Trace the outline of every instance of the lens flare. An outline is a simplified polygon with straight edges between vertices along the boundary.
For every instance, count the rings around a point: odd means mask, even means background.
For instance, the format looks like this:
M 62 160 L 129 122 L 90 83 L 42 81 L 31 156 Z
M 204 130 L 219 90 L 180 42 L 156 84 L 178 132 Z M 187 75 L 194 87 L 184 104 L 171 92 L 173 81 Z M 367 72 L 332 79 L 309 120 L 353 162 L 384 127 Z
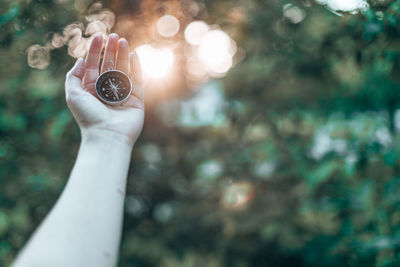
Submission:
M 174 56 L 173 52 L 169 49 L 165 48 L 163 49 L 159 49 L 155 48 L 150 45 L 143 45 L 135 49 L 137 53 L 143 69 L 143 73 L 145 77 L 154 78 L 159 78 L 163 77 L 168 74 L 173 65 L 174 61 Z
M 231 68 L 233 63 L 232 58 L 235 52 L 234 50 L 235 46 L 232 44 L 233 42 L 228 35 L 224 32 L 220 30 L 213 30 L 208 32 L 207 32 L 201 41 L 198 52 L 198 55 L 200 59 L 205 65 L 211 74 L 222 74 L 227 72 Z
M 157 22 L 157 30 L 160 35 L 164 37 L 171 37 L 178 33 L 180 26 L 179 22 L 177 18 L 171 15 L 164 15 L 166 16 L 162 16 Z
M 209 27 L 205 22 L 201 21 L 194 21 L 189 24 L 186 28 L 184 32 L 184 35 L 187 42 L 192 45 L 199 45 L 202 39 L 209 29 Z

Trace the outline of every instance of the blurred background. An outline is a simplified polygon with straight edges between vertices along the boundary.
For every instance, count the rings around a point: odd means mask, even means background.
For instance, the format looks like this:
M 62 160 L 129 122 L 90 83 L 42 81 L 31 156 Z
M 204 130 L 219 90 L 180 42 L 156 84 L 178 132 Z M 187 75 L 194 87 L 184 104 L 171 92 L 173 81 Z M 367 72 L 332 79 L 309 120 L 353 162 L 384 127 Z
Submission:
M 144 131 L 134 149 L 126 197 L 124 227 L 119 266 L 213 267 L 292 266 L 400 266 L 400 166 L 399 162 L 400 118 L 400 0 L 134 0 L 106 1 L 74 0 L 2 0 L 0 7 L 0 266 L 7 266 L 55 202 L 66 182 L 78 151 L 81 134 L 65 103 L 64 88 L 65 75 L 77 57 L 84 56 L 94 34 L 115 32 L 128 39 L 131 49 L 138 52 L 144 72 L 146 95 L 146 118 Z

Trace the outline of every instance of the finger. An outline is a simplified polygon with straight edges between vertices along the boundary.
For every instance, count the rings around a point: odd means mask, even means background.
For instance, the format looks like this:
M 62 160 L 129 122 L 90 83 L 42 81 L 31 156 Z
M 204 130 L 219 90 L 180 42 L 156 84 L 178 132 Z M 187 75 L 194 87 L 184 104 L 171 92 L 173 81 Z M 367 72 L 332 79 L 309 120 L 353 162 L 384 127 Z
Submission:
M 131 52 L 130 55 L 130 75 L 134 82 L 141 85 L 142 83 L 142 74 L 140 62 L 139 58 L 136 52 Z
M 93 38 L 93 39 L 87 55 L 85 64 L 86 68 L 86 71 L 85 76 L 83 80 L 83 86 L 85 90 L 89 91 L 93 91 L 91 87 L 95 82 L 99 74 L 99 64 L 100 56 L 103 44 L 103 39 L 102 35 L 98 35 Z
M 103 39 L 102 35 L 96 35 L 93 39 L 87 55 L 85 64 L 87 69 L 97 69 L 98 71 L 100 56 L 103 44 Z
M 129 73 L 129 48 L 128 43 L 126 39 L 123 38 L 119 40 L 118 44 L 117 63 L 117 70 L 119 70 L 127 74 Z
M 103 60 L 101 71 L 101 73 L 106 72 L 104 71 L 110 70 L 115 68 L 115 62 L 116 54 L 118 47 L 118 35 L 114 33 L 113 33 L 109 35 L 107 43 L 105 50 L 105 54 Z
M 132 52 L 131 54 L 130 52 L 130 76 L 133 82 L 133 88 L 132 93 L 143 101 L 144 97 L 142 82 L 142 75 L 140 63 L 139 59 L 136 52 Z
M 71 94 L 79 92 L 81 90 L 83 90 L 82 85 L 82 80 L 85 74 L 85 69 L 84 60 L 81 58 L 79 58 L 74 65 L 71 70 L 67 73 L 66 78 L 65 88 L 67 100 Z

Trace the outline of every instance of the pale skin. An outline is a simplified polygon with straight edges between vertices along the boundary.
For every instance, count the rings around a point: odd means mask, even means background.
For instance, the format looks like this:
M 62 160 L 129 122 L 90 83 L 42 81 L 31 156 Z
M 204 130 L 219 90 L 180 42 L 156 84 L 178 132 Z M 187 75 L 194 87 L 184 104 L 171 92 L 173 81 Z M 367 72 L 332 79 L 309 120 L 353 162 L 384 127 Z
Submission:
M 144 118 L 144 108 L 141 72 L 138 58 L 135 53 L 129 53 L 128 41 L 121 39 L 115 34 L 110 34 L 108 38 L 100 74 L 109 69 L 117 69 L 129 75 L 135 86 L 128 100 L 120 106 L 115 107 L 104 104 L 97 98 L 95 90 L 95 82 L 99 74 L 99 64 L 103 43 L 103 36 L 94 37 L 85 60 L 79 59 L 68 73 L 66 77 L 65 90 L 67 104 L 80 128 L 81 134 L 81 143 L 76 161 L 64 190 L 55 205 L 24 247 L 13 264 L 14 267 L 61 267 L 65 266 L 84 267 L 94 266 L 99 267 L 116 266 L 121 235 L 126 182 L 132 149 L 142 129 Z

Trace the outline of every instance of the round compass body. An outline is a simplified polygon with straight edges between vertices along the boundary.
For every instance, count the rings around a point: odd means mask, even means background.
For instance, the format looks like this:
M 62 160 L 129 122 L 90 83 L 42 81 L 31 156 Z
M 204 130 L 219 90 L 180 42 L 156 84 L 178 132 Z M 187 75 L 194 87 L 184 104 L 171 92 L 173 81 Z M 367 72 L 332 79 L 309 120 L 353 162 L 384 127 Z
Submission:
M 105 72 L 99 76 L 96 82 L 96 92 L 100 99 L 107 104 L 112 105 L 119 105 L 126 101 L 131 93 L 132 89 L 131 81 L 127 75 L 120 71 L 116 70 L 110 70 Z

